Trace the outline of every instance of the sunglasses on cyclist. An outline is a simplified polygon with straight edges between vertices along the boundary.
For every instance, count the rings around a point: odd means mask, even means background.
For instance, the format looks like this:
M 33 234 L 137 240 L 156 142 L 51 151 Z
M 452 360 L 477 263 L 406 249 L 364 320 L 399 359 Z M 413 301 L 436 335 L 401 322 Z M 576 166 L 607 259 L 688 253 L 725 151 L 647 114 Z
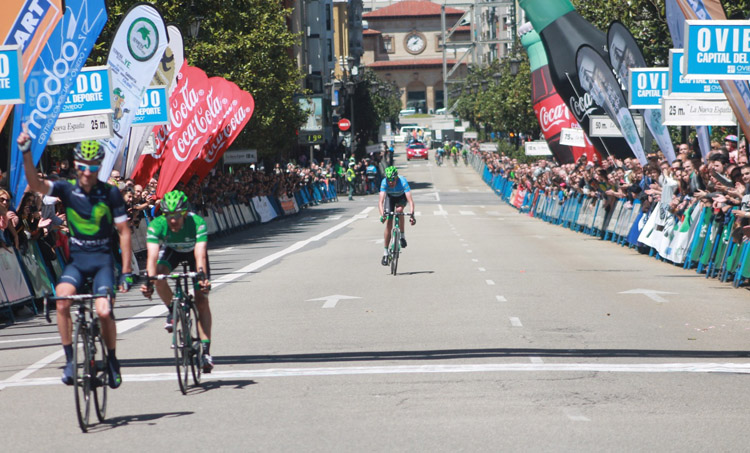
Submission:
M 8 202 L 11 201 L 7 198 L 3 197 L 4 198 L 0 198 L 0 203 Z
M 166 213 L 165 216 L 167 219 L 178 219 L 182 217 L 186 214 L 186 211 L 178 211 L 176 212 Z
M 97 172 L 101 168 L 100 164 L 93 165 L 76 162 L 75 165 L 77 170 L 84 172 L 87 170 L 93 173 L 93 172 Z

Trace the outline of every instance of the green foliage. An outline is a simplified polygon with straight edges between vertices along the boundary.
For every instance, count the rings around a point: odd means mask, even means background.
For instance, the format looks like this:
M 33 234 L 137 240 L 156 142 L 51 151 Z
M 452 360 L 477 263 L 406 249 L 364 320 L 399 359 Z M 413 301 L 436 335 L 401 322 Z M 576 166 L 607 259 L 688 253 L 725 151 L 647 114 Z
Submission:
M 354 96 L 354 125 L 360 146 L 360 152 L 369 143 L 377 142 L 378 138 L 379 127 L 382 122 L 389 122 L 393 125 L 397 122 L 401 104 L 397 88 L 380 79 L 373 70 L 365 68 L 360 73 Z
M 184 0 L 152 0 L 151 2 L 163 15 L 166 23 L 174 23 L 182 30 L 185 44 L 185 57 L 189 64 L 201 68 L 210 77 L 216 76 L 226 78 L 254 96 L 255 110 L 252 118 L 234 143 L 233 148 L 258 148 L 260 159 L 281 157 L 282 153 L 292 148 L 296 141 L 296 130 L 305 119 L 293 97 L 300 92 L 299 83 L 302 76 L 288 50 L 300 41 L 298 36 L 289 32 L 286 21 L 290 13 L 279 0 L 194 0 L 195 9 L 191 10 Z M 139 0 L 108 0 L 109 20 L 89 59 L 89 65 L 104 64 L 117 26 L 123 15 Z M 203 16 L 198 39 L 191 39 L 188 35 L 190 21 L 197 15 Z

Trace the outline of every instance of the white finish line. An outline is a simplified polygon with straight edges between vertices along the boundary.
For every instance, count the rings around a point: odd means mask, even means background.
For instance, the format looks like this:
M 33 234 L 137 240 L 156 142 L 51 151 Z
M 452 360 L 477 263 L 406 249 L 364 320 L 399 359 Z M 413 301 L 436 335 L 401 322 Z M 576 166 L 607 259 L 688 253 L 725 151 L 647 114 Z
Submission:
M 357 220 L 366 218 L 368 213 L 375 207 L 368 207 L 353 217 L 306 240 L 298 242 L 278 252 L 261 259 L 230 274 L 221 277 L 213 281 L 211 285 L 214 289 L 226 283 L 242 277 L 311 243 L 319 240 L 349 225 Z M 160 300 L 157 304 L 130 318 L 117 322 L 117 328 L 118 336 L 146 322 L 167 312 L 166 306 Z M 0 382 L 0 390 L 6 387 L 17 385 L 27 377 L 36 371 L 43 368 L 63 356 L 65 352 L 61 349 L 39 360 L 35 363 Z
M 509 363 L 502 364 L 423 365 L 399 366 L 292 368 L 278 368 L 251 370 L 214 371 L 209 375 L 202 375 L 203 381 L 244 378 L 249 379 L 287 377 L 334 376 L 349 375 L 401 374 L 481 373 L 502 372 L 601 372 L 624 373 L 721 373 L 750 374 L 750 363 L 676 363 L 654 364 L 609 364 L 587 363 Z M 165 381 L 176 380 L 175 371 L 165 373 L 137 374 L 124 374 L 123 383 Z M 48 385 L 63 385 L 58 376 L 49 378 L 39 378 L 7 383 L 5 387 L 14 387 Z

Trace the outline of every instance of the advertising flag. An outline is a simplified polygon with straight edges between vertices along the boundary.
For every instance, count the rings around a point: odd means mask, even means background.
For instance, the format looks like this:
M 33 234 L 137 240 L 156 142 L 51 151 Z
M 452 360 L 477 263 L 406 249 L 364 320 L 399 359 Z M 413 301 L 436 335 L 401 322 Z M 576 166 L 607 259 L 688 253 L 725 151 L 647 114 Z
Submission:
M 161 61 L 151 82 L 151 86 L 160 85 L 165 85 L 167 88 L 167 96 L 171 95 L 176 85 L 177 75 L 184 61 L 184 47 L 182 34 L 178 27 L 174 25 L 168 25 L 167 30 L 169 40 L 169 44 L 162 57 Z M 132 174 L 149 139 L 153 142 L 153 127 L 143 126 L 132 127 L 129 136 L 127 150 L 127 155 L 125 168 L 120 173 L 128 177 Z
M 720 80 L 719 82 L 725 94 L 735 116 L 745 136 L 750 136 L 750 88 L 747 81 L 743 80 Z M 720 1 L 718 0 L 676 0 L 686 20 L 726 20 L 726 16 Z M 684 43 L 675 43 L 675 47 L 683 47 Z
M 582 45 L 577 52 L 576 58 L 579 80 L 583 89 L 590 94 L 597 104 L 601 106 L 615 123 L 634 154 L 642 165 L 646 165 L 647 161 L 636 127 L 634 120 L 628 107 L 623 93 L 611 67 L 596 50 L 587 45 Z
M 75 90 L 78 76 L 107 20 L 106 0 L 66 0 L 64 18 L 59 22 L 50 36 L 25 83 L 26 99 L 24 104 L 18 106 L 14 116 L 13 138 L 19 135 L 24 125 L 31 138 L 31 150 L 34 163 L 38 164 L 59 116 L 70 92 Z M 15 140 L 11 140 L 11 192 L 17 197 L 25 190 L 26 182 L 21 155 Z
M 240 89 L 234 84 L 230 82 L 233 87 L 232 104 L 219 128 L 209 139 L 199 160 L 195 161 L 193 165 L 194 169 L 192 174 L 197 175 L 201 181 L 218 162 L 249 121 L 254 111 L 254 99 L 251 94 Z
M 0 14 L 0 45 L 10 46 L 19 45 L 22 49 L 22 62 L 24 78 L 28 77 L 47 40 L 63 16 L 62 0 L 2 0 L 2 14 Z M 13 107 L 12 105 L 2 105 L 0 109 L 0 130 L 2 129 Z
M 646 68 L 647 64 L 641 50 L 629 30 L 620 21 L 614 21 L 610 26 L 608 32 L 608 46 L 611 65 L 622 81 L 628 80 L 628 73 L 631 68 Z M 660 149 L 670 164 L 675 160 L 674 147 L 668 129 L 663 125 L 661 109 L 639 109 L 649 130 L 655 139 Z
M 100 140 L 106 152 L 99 174 L 100 181 L 107 181 L 116 161 L 122 153 L 127 143 L 127 137 L 132 121 L 165 51 L 168 44 L 168 38 L 164 21 L 159 11 L 149 4 L 142 3 L 134 6 L 127 12 L 119 24 L 111 45 L 107 63 L 111 69 L 113 91 L 112 95 L 114 136 L 110 139 Z
M 170 133 L 171 138 L 164 155 L 164 160 L 161 170 L 157 188 L 157 197 L 160 198 L 166 193 L 173 189 L 201 152 L 211 134 L 218 130 L 225 112 L 231 105 L 232 87 L 224 78 L 215 77 L 207 80 L 207 88 L 204 95 L 200 96 L 191 119 L 178 130 Z

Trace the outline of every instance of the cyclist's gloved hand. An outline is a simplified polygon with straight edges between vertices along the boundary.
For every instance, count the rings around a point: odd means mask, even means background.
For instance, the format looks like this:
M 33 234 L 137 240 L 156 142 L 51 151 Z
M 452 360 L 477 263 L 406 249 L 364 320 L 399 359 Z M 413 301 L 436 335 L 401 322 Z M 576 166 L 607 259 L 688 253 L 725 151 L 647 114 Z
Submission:
M 146 284 L 141 285 L 140 289 L 144 297 L 151 299 L 152 294 L 154 289 L 152 281 L 149 280 Z
M 127 292 L 133 285 L 135 281 L 132 273 L 123 273 L 120 278 L 120 287 L 123 292 Z
M 410 220 L 409 220 L 411 225 L 415 225 L 416 223 L 416 219 L 413 213 L 410 216 Z
M 210 280 L 206 279 L 204 279 L 199 282 L 201 289 L 204 293 L 208 293 L 211 289 L 211 284 Z
M 386 221 L 387 217 L 383 215 L 381 215 L 380 218 L 380 222 L 383 223 Z

